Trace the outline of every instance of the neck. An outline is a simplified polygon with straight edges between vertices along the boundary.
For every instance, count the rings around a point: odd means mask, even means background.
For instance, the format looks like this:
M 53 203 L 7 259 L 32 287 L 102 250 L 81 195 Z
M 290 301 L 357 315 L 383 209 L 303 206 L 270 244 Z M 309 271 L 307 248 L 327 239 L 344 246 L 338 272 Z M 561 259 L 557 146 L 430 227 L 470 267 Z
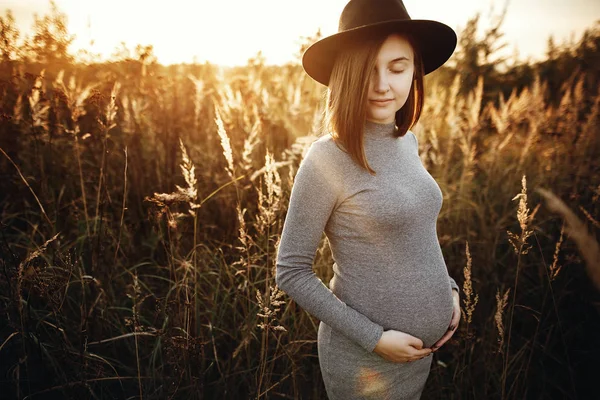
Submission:
M 380 138 L 393 137 L 396 130 L 395 121 L 388 123 L 377 123 L 366 119 L 364 127 L 364 134 L 365 138 Z

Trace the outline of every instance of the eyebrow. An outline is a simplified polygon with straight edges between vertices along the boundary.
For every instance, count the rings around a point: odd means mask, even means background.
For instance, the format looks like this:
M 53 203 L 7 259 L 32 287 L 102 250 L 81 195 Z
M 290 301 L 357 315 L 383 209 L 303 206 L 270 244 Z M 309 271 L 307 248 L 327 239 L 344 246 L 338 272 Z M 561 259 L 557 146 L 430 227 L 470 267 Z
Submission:
M 409 61 L 409 59 L 407 57 L 403 56 L 392 60 L 389 62 L 390 64 L 399 62 L 404 61 Z

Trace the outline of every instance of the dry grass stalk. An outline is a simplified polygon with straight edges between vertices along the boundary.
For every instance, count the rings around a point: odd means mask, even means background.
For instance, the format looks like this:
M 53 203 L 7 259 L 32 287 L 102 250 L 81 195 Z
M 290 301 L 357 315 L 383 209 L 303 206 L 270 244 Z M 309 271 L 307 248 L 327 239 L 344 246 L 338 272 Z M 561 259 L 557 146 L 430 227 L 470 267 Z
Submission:
M 257 314 L 257 316 L 264 318 L 264 322 L 257 324 L 258 327 L 263 330 L 269 330 L 287 332 L 287 330 L 277 322 L 273 323 L 271 321 L 275 321 L 276 313 L 280 311 L 281 306 L 286 302 L 280 299 L 284 297 L 284 292 L 277 288 L 270 287 L 270 294 L 266 302 L 258 289 L 256 291 L 256 297 L 260 310 Z
M 20 95 L 17 98 L 13 111 L 13 117 L 16 124 L 18 124 L 21 122 L 23 110 L 23 97 L 24 96 Z
M 121 87 L 121 85 L 117 80 L 113 86 L 109 103 L 107 106 L 105 113 L 106 123 L 106 129 L 109 130 L 115 127 L 116 114 L 118 110 L 116 103 L 116 99 Z
M 261 187 L 258 191 L 258 207 L 259 211 L 257 232 L 263 233 L 274 223 L 279 209 L 279 201 L 281 197 L 281 179 L 277 169 L 277 166 L 271 154 L 267 151 L 265 158 L 264 186 L 266 190 L 266 194 Z
M 286 166 L 290 166 L 292 165 L 292 161 L 279 161 L 277 162 L 272 162 L 270 168 L 275 168 L 273 169 L 277 170 L 282 167 Z M 249 177 L 250 181 L 254 181 L 260 176 L 266 173 L 267 172 L 267 168 L 268 167 L 264 166 L 263 167 L 258 170 L 257 170 Z
M 202 102 L 205 95 L 204 91 L 205 85 L 204 81 L 195 77 L 189 73 L 188 78 L 193 82 L 195 90 L 194 103 L 194 128 L 197 130 L 199 126 L 199 119 L 200 113 L 202 109 Z
M 266 296 L 269 302 L 266 302 L 258 289 L 256 291 L 256 297 L 259 307 L 259 311 L 256 316 L 263 318 L 263 322 L 256 324 L 262 331 L 260 359 L 260 364 L 258 370 L 257 380 L 258 384 L 258 392 L 261 393 L 261 389 L 264 380 L 270 381 L 270 372 L 266 372 L 273 367 L 273 363 L 269 368 L 268 365 L 269 332 L 287 332 L 287 330 L 277 322 L 273 323 L 276 319 L 276 313 L 280 311 L 280 307 L 286 303 L 280 299 L 285 295 L 276 285 L 274 288 L 267 283 L 266 292 Z M 268 283 L 268 275 L 266 281 Z
M 499 134 L 499 143 L 497 147 L 497 152 L 494 152 L 494 156 L 511 142 L 511 140 L 517 131 L 516 127 L 520 122 L 523 117 L 525 104 L 521 101 L 521 97 L 525 98 L 528 94 L 525 88 L 519 97 L 514 89 L 513 91 L 505 103 L 502 96 L 499 107 L 499 113 L 492 105 L 491 112 L 492 120 Z
M 80 117 L 86 115 L 85 102 L 90 96 L 93 88 L 97 87 L 99 84 L 90 84 L 84 87 L 82 87 L 76 83 L 74 76 L 69 79 L 69 84 L 65 86 L 63 79 L 64 75 L 64 71 L 60 71 L 54 82 L 54 86 L 64 94 L 66 98 L 68 107 L 71 114 L 70 118 L 73 123 L 74 130 L 69 133 L 76 134 L 79 132 L 77 123 Z
M 468 96 L 464 111 L 466 115 L 466 126 L 462 125 L 461 134 L 459 138 L 459 148 L 462 153 L 463 168 L 460 179 L 459 188 L 459 196 L 464 197 L 467 190 L 467 183 L 472 181 L 475 172 L 474 168 L 476 164 L 476 144 L 473 140 L 479 129 L 479 118 L 483 93 L 483 78 L 479 76 L 478 82 L 476 87 Z
M 58 233 L 46 241 L 39 247 L 31 253 L 21 262 L 17 268 L 16 288 L 17 308 L 20 319 L 21 335 L 25 337 L 26 333 L 24 321 L 25 316 L 23 310 L 24 305 L 29 306 L 29 301 L 26 294 L 23 289 L 24 280 L 28 277 L 36 273 L 34 267 L 26 265 L 33 260 L 43 254 L 46 250 L 48 245 L 58 238 L 59 234 Z M 0 350 L 4 346 L 10 337 L 0 346 Z
M 446 147 L 446 154 L 444 158 L 448 160 L 452 154 L 454 142 L 459 133 L 459 111 L 462 107 L 465 101 L 458 95 L 460 90 L 460 76 L 457 74 L 449 91 L 447 96 L 448 106 L 445 115 L 445 121 L 448 128 L 447 132 L 448 136 L 448 141 Z
M 51 227 L 52 226 L 54 225 L 46 213 L 44 208 L 41 203 L 39 199 L 31 187 L 19 168 L 4 150 L 0 147 L 0 151 L 9 161 L 15 168 L 17 171 L 21 179 L 25 184 L 28 188 L 36 200 L 37 203 L 44 217 Z
M 236 206 L 236 212 L 239 225 L 238 232 L 239 232 L 238 239 L 242 245 L 236 247 L 240 254 L 240 259 L 230 265 L 233 267 L 238 268 L 234 275 L 246 274 L 246 279 L 243 286 L 247 285 L 250 278 L 250 268 L 252 263 L 251 258 L 251 248 L 255 243 L 252 237 L 248 232 L 247 225 L 245 219 L 246 208 L 242 209 L 239 200 Z
M 531 119 L 530 124 L 529 133 L 523 146 L 521 152 L 519 159 L 518 165 L 518 169 L 522 169 L 521 168 L 526 158 L 531 152 L 530 150 L 538 137 L 539 127 L 538 121 Z
M 521 229 L 521 234 L 519 235 L 513 233 L 507 230 L 510 242 L 513 246 L 516 254 L 527 254 L 531 246 L 527 243 L 527 239 L 533 234 L 533 231 L 528 229 L 528 223 L 532 220 L 535 213 L 529 214 L 529 209 L 527 205 L 527 189 L 526 176 L 523 174 L 522 181 L 522 189 L 520 193 L 515 196 L 512 200 L 519 199 L 519 204 L 517 212 L 517 216 Z
M 600 198 L 600 185 L 596 186 L 598 187 L 592 188 L 593 194 L 592 198 L 592 202 L 597 202 Z M 599 97 L 600 99 L 600 96 Z
M 126 208 L 127 190 L 127 181 L 128 183 L 127 176 L 128 161 L 127 152 L 127 145 L 124 150 L 125 161 L 123 178 L 124 182 L 123 189 L 123 198 L 121 212 L 121 216 L 119 224 L 119 230 L 117 238 L 117 242 L 115 250 L 114 259 L 115 265 L 116 263 L 118 254 L 120 247 L 121 236 L 124 223 L 124 217 Z
M 72 75 L 67 86 L 63 81 L 64 71 L 60 71 L 55 79 L 54 84 L 55 88 L 65 96 L 70 115 L 69 119 L 73 129 L 65 129 L 65 132 L 72 135 L 78 164 L 79 176 L 79 184 L 81 192 L 81 199 L 83 204 L 87 235 L 91 236 L 88 207 L 87 202 L 87 197 L 84 180 L 84 174 L 81 159 L 81 150 L 79 144 L 79 139 L 80 129 L 79 122 L 80 118 L 86 115 L 85 102 L 90 96 L 92 89 L 98 84 L 89 84 L 84 89 L 77 85 Z M 87 133 L 81 138 L 84 140 L 90 135 Z
M 600 94 L 598 94 L 595 99 L 593 106 L 586 119 L 586 121 L 582 129 L 582 133 L 587 139 L 585 142 L 587 147 L 587 141 L 593 137 L 597 134 L 598 124 L 598 120 L 600 116 Z
M 249 134 L 244 141 L 244 148 L 242 154 L 243 169 L 248 172 L 252 167 L 253 163 L 252 154 L 255 148 L 261 141 L 259 135 L 262 129 L 262 122 L 258 118 L 252 127 L 250 134 Z
M 1 352 L 4 346 L 14 337 L 20 333 L 18 332 L 12 332 L 3 342 L 0 346 L 0 352 Z
M 498 108 L 494 107 L 495 106 L 490 107 L 490 116 L 498 134 L 499 139 L 504 137 L 509 125 L 510 109 L 510 98 L 507 102 L 501 92 L 499 95 L 499 101 Z M 496 148 L 500 151 L 500 145 Z
M 197 185 L 197 180 L 195 174 L 195 167 L 187 152 L 182 140 L 180 139 L 180 148 L 182 152 L 182 161 L 180 165 L 181 171 L 187 185 L 188 186 L 184 188 L 178 185 L 176 185 L 178 192 L 187 197 L 187 200 L 190 207 L 189 211 L 190 215 L 195 216 L 196 215 L 195 210 L 201 207 L 201 205 L 197 203 L 198 198 Z
M 595 219 L 586 209 L 581 206 L 578 207 L 585 216 L 595 227 L 600 229 L 600 222 Z
M 223 121 L 216 105 L 215 106 L 215 121 L 217 125 L 217 132 L 219 136 L 221 141 L 221 145 L 223 149 L 223 154 L 227 162 L 226 171 L 232 179 L 235 175 L 234 172 L 234 168 L 232 150 L 230 140 L 224 127 Z
M 234 110 L 235 111 L 243 110 L 245 103 L 241 94 L 239 90 L 234 91 L 231 85 L 228 83 L 223 82 L 221 85 L 221 90 L 219 90 L 217 94 L 219 95 L 220 99 L 215 101 L 215 105 L 220 103 L 220 115 L 221 121 L 229 122 Z
M 23 278 L 25 264 L 27 264 L 45 252 L 48 245 L 55 240 L 56 240 L 60 233 L 58 233 L 46 241 L 39 247 L 34 251 L 26 257 L 26 259 L 21 262 L 18 267 L 19 275 L 19 279 Z
M 478 295 L 477 293 L 473 299 L 473 292 L 471 276 L 472 259 L 469 248 L 468 241 L 466 243 L 466 251 L 467 263 L 463 270 L 464 278 L 463 288 L 463 292 L 465 295 L 465 299 L 463 300 L 465 304 L 465 311 L 467 318 L 467 322 L 469 325 L 472 321 L 472 315 L 476 306 L 478 302 Z
M 443 164 L 445 160 L 444 160 L 443 156 L 440 151 L 439 141 L 438 138 L 437 131 L 434 127 L 429 131 L 430 135 L 429 139 L 431 144 L 431 147 L 428 152 L 429 158 L 433 164 L 433 165 L 438 166 Z
M 586 226 L 564 202 L 550 191 L 542 188 L 536 189 L 546 200 L 548 208 L 552 211 L 561 215 L 566 223 L 565 232 L 573 239 L 586 262 L 587 272 L 596 288 L 600 291 L 600 246 L 596 240 L 588 230 Z
M 139 324 L 139 308 L 140 304 L 141 288 L 139 282 L 137 273 L 132 273 L 133 282 L 132 287 L 133 289 L 132 293 L 127 293 L 127 295 L 132 301 L 132 318 L 131 323 L 133 326 L 133 331 L 138 332 L 142 330 Z M 139 344 L 138 337 L 136 334 L 134 337 L 135 351 L 137 371 L 138 389 L 140 399 L 143 399 L 143 394 L 141 378 L 141 370 L 139 350 Z
M 508 288 L 501 298 L 499 290 L 497 288 L 496 299 L 496 312 L 494 318 L 499 337 L 498 338 L 499 350 L 502 354 L 503 350 L 504 338 L 505 333 L 503 320 L 503 316 L 504 310 L 507 305 L 510 288 Z
M 238 238 L 242 244 L 243 248 L 241 249 L 246 249 L 249 247 L 249 243 L 250 237 L 247 230 L 244 215 L 247 210 L 245 207 L 242 211 L 239 201 L 236 206 L 236 210 L 239 224 L 239 234 Z
M 563 223 L 561 227 L 560 235 L 559 239 L 556 244 L 553 259 L 553 261 L 549 269 L 550 275 L 550 280 L 553 281 L 557 276 L 561 268 L 561 267 L 558 263 L 558 258 L 561 246 L 563 241 L 565 224 Z
M 181 171 L 187 186 L 183 187 L 176 185 L 177 191 L 170 193 L 159 193 L 155 192 L 152 197 L 146 196 L 144 200 L 152 203 L 156 208 L 152 213 L 153 217 L 157 220 L 165 215 L 170 229 L 177 229 L 178 220 L 188 215 L 196 218 L 196 209 L 201 207 L 202 202 L 198 202 L 197 181 L 195 173 L 195 167 L 181 139 L 180 140 L 180 148 L 182 152 L 182 161 L 180 165 Z M 187 203 L 189 206 L 188 214 L 172 212 L 169 207 L 178 203 Z
M 557 111 L 559 118 L 557 126 L 557 130 L 560 132 L 567 132 L 572 130 L 574 126 L 578 126 L 579 113 L 582 108 L 582 102 L 584 98 L 583 82 L 582 75 L 573 86 L 569 85 L 563 85 L 564 93 L 562 97 Z
M 31 93 L 28 97 L 31 113 L 32 123 L 33 127 L 38 127 L 43 128 L 44 132 L 48 130 L 48 114 L 50 107 L 48 104 L 44 104 L 40 101 L 44 79 L 45 70 L 42 70 L 35 80 Z
M 465 132 L 470 142 L 472 134 L 476 133 L 479 128 L 481 107 L 483 95 L 483 86 L 484 88 L 483 75 L 478 77 L 477 85 L 473 91 L 469 94 L 468 99 L 467 121 L 468 125 L 468 130 Z
M 98 225 L 101 219 L 100 215 L 101 213 L 101 207 L 100 207 L 102 188 L 106 181 L 105 174 L 107 153 L 107 142 L 110 130 L 117 126 L 115 122 L 117 112 L 116 97 L 120 88 L 120 82 L 115 82 L 111 91 L 111 97 L 105 111 L 105 121 L 98 119 L 98 121 L 104 132 L 102 153 L 99 176 L 96 197 L 96 217 L 94 221 L 94 226 L 93 230 L 95 234 L 98 230 Z

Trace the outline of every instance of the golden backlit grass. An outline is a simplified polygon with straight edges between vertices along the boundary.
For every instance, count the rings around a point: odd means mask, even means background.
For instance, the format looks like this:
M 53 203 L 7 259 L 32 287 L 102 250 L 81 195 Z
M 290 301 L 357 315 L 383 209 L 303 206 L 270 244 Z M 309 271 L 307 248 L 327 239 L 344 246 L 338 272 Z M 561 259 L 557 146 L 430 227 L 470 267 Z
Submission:
M 298 66 L 269 69 L 259 64 L 227 74 L 209 66 L 162 75 L 144 65 L 131 79 L 116 79 L 113 74 L 90 81 L 75 72 L 62 72 L 53 78 L 41 73 L 28 81 L 19 70 L 3 106 L 12 110 L 10 125 L 19 138 L 2 151 L 2 165 L 12 178 L 4 183 L 2 287 L 5 326 L 0 348 L 9 376 L 8 389 L 18 397 L 46 394 L 77 398 L 303 398 L 324 398 L 316 354 L 317 322 L 276 287 L 274 277 L 276 253 L 294 175 L 305 151 L 320 132 L 323 89 L 309 80 Z M 600 288 L 598 275 L 599 181 L 598 98 L 584 91 L 583 78 L 565 85 L 556 104 L 546 97 L 545 83 L 538 80 L 531 86 L 493 103 L 484 103 L 484 78 L 468 95 L 460 96 L 460 80 L 429 88 L 424 115 L 413 130 L 419 138 L 421 159 L 445 194 L 437 231 L 450 274 L 462 285 L 463 318 L 455 337 L 437 353 L 430 379 L 441 384 L 426 386 L 427 398 L 523 398 L 529 389 L 548 394 L 559 389 L 547 384 L 559 374 L 568 377 L 556 385 L 569 394 L 576 391 L 574 356 L 569 356 L 568 310 L 561 303 L 574 304 L 566 287 L 576 281 L 579 288 Z M 325 239 L 316 252 L 315 273 L 327 283 L 331 276 L 331 256 Z M 560 359 L 566 366 L 544 371 L 538 367 L 547 359 Z M 585 265 L 588 276 L 578 273 Z

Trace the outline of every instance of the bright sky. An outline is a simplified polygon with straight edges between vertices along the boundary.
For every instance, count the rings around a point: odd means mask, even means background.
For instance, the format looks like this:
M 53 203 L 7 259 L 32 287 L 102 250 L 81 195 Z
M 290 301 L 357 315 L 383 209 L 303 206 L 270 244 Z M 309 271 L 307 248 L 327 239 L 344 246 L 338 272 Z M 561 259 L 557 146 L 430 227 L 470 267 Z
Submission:
M 131 50 L 138 44 L 152 44 L 159 61 L 164 64 L 207 60 L 213 63 L 225 65 L 243 65 L 261 49 L 268 63 L 282 63 L 292 60 L 299 47 L 300 36 L 313 36 L 319 27 L 324 35 L 336 33 L 340 13 L 348 0 L 98 0 L 56 0 L 59 9 L 67 14 L 69 21 L 68 30 L 77 37 L 71 48 L 73 53 L 94 41 L 93 52 L 109 57 L 123 41 Z M 529 58 L 542 58 L 546 50 L 548 36 L 553 35 L 557 44 L 570 39 L 579 39 L 583 31 L 600 19 L 600 0 L 514 0 L 509 2 L 508 11 L 503 27 L 508 48 L 504 51 L 511 56 L 516 48 L 521 59 Z M 445 23 L 457 30 L 463 27 L 468 19 L 478 11 L 482 13 L 481 24 L 488 24 L 490 8 L 499 14 L 505 0 L 403 0 L 412 19 L 434 19 Z M 34 12 L 41 16 L 49 10 L 49 0 L 0 0 L 0 12 L 11 9 L 22 34 L 30 33 Z

